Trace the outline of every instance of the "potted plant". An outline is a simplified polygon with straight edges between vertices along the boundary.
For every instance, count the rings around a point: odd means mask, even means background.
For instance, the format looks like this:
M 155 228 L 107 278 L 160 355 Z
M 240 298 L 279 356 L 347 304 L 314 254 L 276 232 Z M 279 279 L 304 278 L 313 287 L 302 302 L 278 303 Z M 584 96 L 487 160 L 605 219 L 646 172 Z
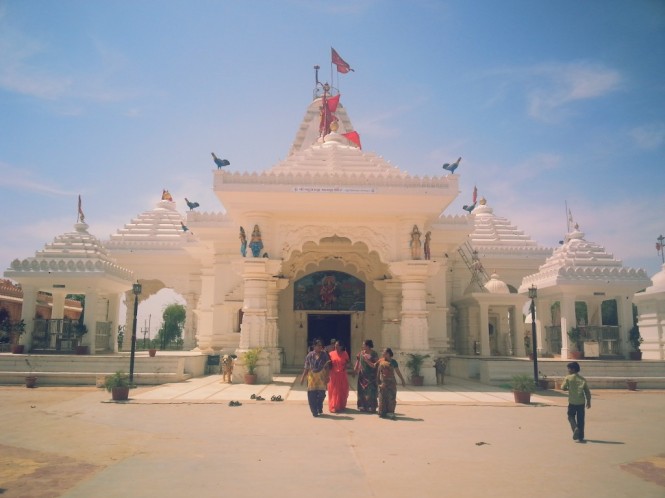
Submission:
M 241 357 L 244 364 L 246 370 L 244 378 L 246 384 L 255 384 L 257 380 L 257 376 L 255 372 L 258 362 L 260 358 L 261 348 L 254 348 L 242 353 Z
M 572 327 L 568 333 L 568 337 L 571 343 L 575 347 L 569 350 L 569 358 L 574 359 L 582 359 L 584 355 L 583 354 L 583 333 L 581 327 Z
M 641 336 L 638 325 L 634 325 L 629 332 L 629 336 L 628 341 L 631 345 L 634 351 L 629 352 L 629 356 L 631 360 L 642 360 L 642 353 L 640 349 L 640 346 L 644 339 Z
M 80 355 L 84 355 L 88 354 L 88 346 L 84 345 L 81 345 L 82 338 L 88 331 L 87 326 L 83 323 L 76 323 L 73 328 L 74 333 L 76 337 L 75 354 Z
M 150 348 L 148 349 L 149 357 L 155 357 L 156 355 L 157 349 L 155 348 Z
M 425 359 L 430 356 L 416 353 L 406 353 L 409 357 L 406 363 L 406 366 L 409 370 L 411 374 L 411 381 L 414 386 L 423 386 L 424 379 L 421 373 L 421 368 Z
M 524 374 L 520 374 L 512 377 L 511 381 L 511 385 L 514 395 L 514 399 L 516 403 L 529 404 L 530 402 L 531 393 L 535 392 L 536 386 L 534 380 L 531 376 Z
M 112 392 L 112 399 L 115 401 L 124 401 L 128 400 L 129 389 L 130 389 L 129 375 L 121 371 L 117 371 L 112 375 L 107 377 L 104 383 L 104 386 L 108 392 Z
M 25 384 L 27 388 L 34 388 L 36 387 L 37 377 L 33 375 L 33 367 L 29 359 L 26 356 L 25 361 L 29 369 L 29 373 L 30 374 L 25 377 Z

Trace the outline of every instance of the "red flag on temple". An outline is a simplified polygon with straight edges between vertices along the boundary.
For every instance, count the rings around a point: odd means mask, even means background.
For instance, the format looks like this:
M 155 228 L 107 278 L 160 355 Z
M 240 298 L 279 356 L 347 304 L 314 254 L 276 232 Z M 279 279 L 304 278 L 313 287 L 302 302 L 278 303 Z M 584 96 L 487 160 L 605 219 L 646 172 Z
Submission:
M 475 185 L 474 187 L 472 200 L 472 204 L 476 204 L 477 200 L 477 188 Z
M 331 113 L 335 113 L 339 103 L 340 98 L 340 94 L 336 95 L 337 96 L 327 98 L 326 103 L 328 109 Z
M 663 246 L 659 243 L 656 243 L 656 247 L 657 251 L 660 251 Z
M 349 140 L 351 142 L 355 144 L 361 149 L 363 149 L 362 148 L 359 135 L 356 131 L 351 131 L 353 132 L 344 133 L 343 136 Z
M 332 63 L 336 65 L 338 72 L 345 74 L 350 71 L 354 71 L 347 62 L 344 61 L 335 50 L 335 49 L 331 47 L 332 55 Z

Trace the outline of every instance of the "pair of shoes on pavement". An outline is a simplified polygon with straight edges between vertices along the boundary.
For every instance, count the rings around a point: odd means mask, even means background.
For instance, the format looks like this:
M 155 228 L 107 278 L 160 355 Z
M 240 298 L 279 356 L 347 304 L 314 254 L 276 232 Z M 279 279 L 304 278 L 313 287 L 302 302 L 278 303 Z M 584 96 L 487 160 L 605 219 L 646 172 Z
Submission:
M 254 394 L 253 393 L 250 397 L 250 399 L 254 399 L 258 401 L 262 401 L 266 399 L 262 397 L 262 396 Z
M 229 402 L 228 406 L 234 407 L 237 406 L 241 406 L 242 404 L 241 402 L 232 400 L 232 401 Z
M 271 397 L 271 401 L 283 401 L 281 395 L 274 395 Z

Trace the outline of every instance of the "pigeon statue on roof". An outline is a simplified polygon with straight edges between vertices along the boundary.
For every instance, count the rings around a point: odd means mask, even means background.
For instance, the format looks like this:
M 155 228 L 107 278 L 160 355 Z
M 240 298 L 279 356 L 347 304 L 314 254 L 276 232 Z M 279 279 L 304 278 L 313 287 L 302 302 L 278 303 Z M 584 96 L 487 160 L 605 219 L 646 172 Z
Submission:
M 226 159 L 221 159 L 216 156 L 214 152 L 211 153 L 211 154 L 218 169 L 220 169 L 223 167 L 230 165 L 230 162 Z
M 201 205 L 197 202 L 192 202 L 185 198 L 186 203 L 190 210 L 190 211 L 200 206 Z
M 451 174 L 454 174 L 455 170 L 457 169 L 462 158 L 460 157 L 453 163 L 444 163 L 442 167 L 445 170 L 450 171 Z

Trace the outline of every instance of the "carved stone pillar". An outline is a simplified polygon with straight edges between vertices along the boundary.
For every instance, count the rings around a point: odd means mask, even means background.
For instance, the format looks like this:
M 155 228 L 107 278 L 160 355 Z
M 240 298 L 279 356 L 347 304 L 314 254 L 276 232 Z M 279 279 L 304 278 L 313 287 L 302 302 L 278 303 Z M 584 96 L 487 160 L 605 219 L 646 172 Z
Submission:
M 24 345 L 27 352 L 29 352 L 32 348 L 32 337 L 34 329 L 34 320 L 36 312 L 38 289 L 31 286 L 22 285 L 23 295 L 23 300 L 21 314 L 21 318 L 24 322 L 25 326 L 24 332 L 19 339 L 19 344 Z
M 399 331 L 400 327 L 400 308 L 401 286 L 400 282 L 391 280 L 374 281 L 374 286 L 382 295 L 382 320 L 381 343 L 382 347 L 392 347 L 400 344 L 400 335 Z
M 402 300 L 400 335 L 400 358 L 404 361 L 408 360 L 408 353 L 433 354 L 429 347 L 429 343 L 426 281 L 434 271 L 434 263 L 427 260 L 408 260 L 389 264 L 393 275 L 397 276 L 401 284 Z M 431 385 L 436 382 L 435 372 L 433 366 L 433 362 L 426 361 L 421 370 L 422 375 L 426 384 Z
M 480 312 L 480 329 L 479 333 L 480 343 L 480 351 L 481 355 L 486 357 L 491 356 L 490 344 L 489 329 L 489 318 L 488 314 L 489 308 L 488 304 L 483 302 L 479 302 Z
M 184 327 L 183 348 L 185 350 L 193 350 L 196 346 L 197 317 L 195 311 L 198 304 L 199 296 L 194 293 L 188 293 L 185 295 L 186 305 L 186 315 Z
M 81 337 L 81 345 L 88 346 L 89 354 L 95 354 L 96 344 L 96 324 L 98 320 L 98 293 L 94 291 L 88 291 L 85 295 L 85 303 L 84 324 L 87 328 L 87 333 Z
M 272 261 L 266 258 L 248 258 L 239 262 L 244 287 L 243 316 L 239 346 L 239 357 L 236 365 L 241 368 L 234 369 L 234 379 L 240 380 L 245 372 L 242 357 L 242 352 L 255 348 L 264 348 L 268 354 L 262 355 L 256 370 L 259 382 L 270 382 L 272 378 L 272 371 L 270 357 L 270 347 L 268 343 L 268 291 L 269 283 L 279 271 L 281 265 L 281 261 Z
M 265 339 L 266 347 L 270 355 L 271 368 L 273 373 L 280 373 L 282 364 L 282 350 L 279 346 L 279 333 L 278 320 L 279 316 L 278 305 L 279 292 L 283 290 L 288 286 L 289 282 L 288 278 L 277 278 L 273 277 L 268 283 L 267 294 L 267 312 L 266 335 Z
M 561 351 L 561 358 L 564 359 L 568 358 L 569 346 L 569 342 L 568 333 L 570 329 L 577 326 L 575 314 L 574 298 L 563 295 L 560 302 L 561 318 L 561 342 L 562 346 Z

